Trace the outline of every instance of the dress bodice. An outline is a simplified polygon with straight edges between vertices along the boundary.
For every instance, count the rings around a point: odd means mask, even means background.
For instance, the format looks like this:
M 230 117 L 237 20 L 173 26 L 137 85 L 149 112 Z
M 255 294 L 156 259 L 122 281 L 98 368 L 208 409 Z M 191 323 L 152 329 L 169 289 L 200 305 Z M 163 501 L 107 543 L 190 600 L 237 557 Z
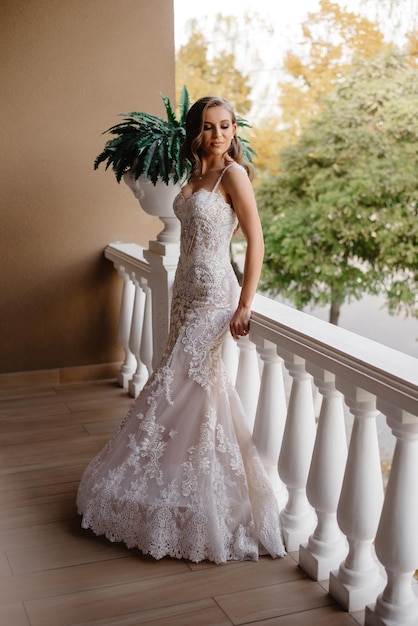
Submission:
M 229 244 L 233 233 L 237 226 L 237 218 L 232 208 L 225 200 L 221 193 L 216 190 L 211 191 L 203 188 L 191 194 L 187 199 L 180 192 L 174 202 L 174 211 L 181 223 L 181 254 L 194 259 L 202 255 L 213 256 L 219 255 L 224 256 L 229 253 Z
M 238 224 L 237 218 L 233 209 L 217 189 L 220 180 L 225 170 L 224 169 L 213 190 L 209 190 L 202 188 L 193 193 L 186 199 L 181 191 L 174 201 L 174 211 L 181 223 L 180 255 L 174 288 L 174 297 L 181 297 L 186 300 L 201 301 L 214 304 L 219 301 L 225 302 L 225 296 L 233 291 L 236 295 L 236 281 L 230 261 L 230 255 L 229 251 L 231 238 Z

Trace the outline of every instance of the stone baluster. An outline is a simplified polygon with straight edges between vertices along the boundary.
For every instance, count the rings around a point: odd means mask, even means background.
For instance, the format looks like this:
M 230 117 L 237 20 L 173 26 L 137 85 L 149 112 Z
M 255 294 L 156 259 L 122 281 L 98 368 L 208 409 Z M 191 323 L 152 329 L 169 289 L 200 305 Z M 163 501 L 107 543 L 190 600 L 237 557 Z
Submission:
M 247 424 L 252 434 L 253 429 L 258 399 L 260 383 L 260 373 L 257 353 L 255 344 L 250 339 L 248 335 L 238 340 L 239 357 L 236 381 L 236 389 L 244 407 L 247 419 Z
M 142 287 L 140 278 L 137 278 L 133 273 L 132 280 L 135 286 L 135 294 L 133 308 L 131 328 L 129 345 L 131 352 L 135 355 L 137 363 L 137 368 L 130 381 L 128 387 L 130 395 L 135 398 L 138 396 L 148 378 L 148 374 L 147 369 L 140 356 L 141 342 L 143 333 L 143 329 L 145 302 L 145 293 Z
M 150 241 L 148 250 L 144 251 L 144 258 L 148 262 L 150 267 L 148 280 L 152 295 L 153 362 L 153 368 L 156 367 L 161 358 L 167 343 L 169 328 L 169 316 L 170 312 L 172 287 L 177 266 L 179 253 L 179 245 L 175 243 L 166 243 L 159 241 Z
M 348 611 L 362 610 L 368 602 L 373 601 L 384 586 L 384 580 L 379 571 L 379 567 L 373 551 L 373 542 L 375 537 L 383 500 L 383 486 L 376 423 L 376 405 L 375 396 L 351 383 L 346 379 L 337 378 L 336 386 L 342 392 L 354 418 L 346 467 L 337 514 L 339 526 L 348 539 L 349 549 L 347 557 L 337 570 L 330 573 L 329 593 Z
M 278 474 L 278 459 L 282 442 L 287 410 L 283 377 L 282 359 L 278 356 L 276 345 L 267 340 L 256 337 L 256 344 L 258 353 L 264 365 L 263 365 L 259 395 L 253 432 L 253 439 L 264 465 L 279 502 L 280 508 L 285 506 L 287 499 L 287 491 Z
M 128 389 L 129 382 L 136 368 L 136 359 L 129 346 L 135 291 L 135 286 L 125 268 L 120 265 L 116 265 L 116 269 L 123 280 L 123 285 L 120 312 L 119 323 L 118 340 L 125 353 L 125 357 L 118 375 L 118 382 L 123 389 Z
M 231 334 L 228 329 L 228 331 L 225 336 L 224 342 L 222 348 L 222 357 L 228 376 L 231 381 L 235 385 L 237 374 L 239 354 L 238 350 L 237 343 L 233 338 Z
M 338 526 L 336 513 L 341 490 L 347 456 L 347 440 L 345 423 L 343 395 L 335 388 L 335 375 L 312 364 L 307 364 L 307 368 L 314 377 L 315 384 L 323 398 L 320 411 L 315 442 L 307 484 L 307 498 L 315 509 L 318 520 L 317 526 L 306 544 L 301 545 L 299 551 L 299 564 L 308 575 L 315 580 L 327 579 L 330 571 L 338 567 L 347 554 L 347 543 Z
M 366 626 L 385 626 L 389 625 L 416 626 L 418 622 L 418 597 L 412 587 L 413 576 L 418 566 L 418 418 L 386 402 L 378 401 L 378 406 L 386 416 L 388 424 L 396 438 L 396 444 L 384 503 L 375 542 L 377 556 L 386 569 L 387 583 L 383 591 L 378 597 L 376 603 L 366 607 L 365 622 Z
M 148 374 L 147 378 L 150 376 L 153 370 L 153 337 L 152 314 L 152 300 L 150 288 L 146 279 L 142 279 L 142 284 L 145 295 L 144 311 L 142 335 L 140 349 L 140 357 L 147 369 Z
M 292 377 L 292 382 L 287 415 L 278 465 L 280 478 L 286 485 L 288 492 L 288 500 L 285 508 L 281 513 L 281 518 L 286 546 L 288 551 L 297 550 L 301 542 L 306 542 L 315 525 L 316 518 L 313 509 L 306 498 L 306 486 L 315 438 L 316 426 L 313 399 L 312 376 L 305 370 L 305 359 L 278 348 L 279 353 L 284 357 L 285 365 Z

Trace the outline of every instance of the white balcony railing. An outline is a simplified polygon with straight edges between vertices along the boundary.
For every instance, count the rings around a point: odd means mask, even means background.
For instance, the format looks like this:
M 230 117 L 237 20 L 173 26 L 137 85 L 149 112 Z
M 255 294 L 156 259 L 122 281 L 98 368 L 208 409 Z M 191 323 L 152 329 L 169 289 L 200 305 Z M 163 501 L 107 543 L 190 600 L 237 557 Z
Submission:
M 235 343 L 230 337 L 224 344 L 224 360 L 247 412 L 254 439 L 276 491 L 282 510 L 281 517 L 288 551 L 299 550 L 299 564 L 313 580 L 329 580 L 329 593 L 348 611 L 366 609 L 365 626 L 416 626 L 418 622 L 418 586 L 413 575 L 418 568 L 418 360 L 412 357 L 307 315 L 257 294 L 253 308 L 250 336 Z M 119 382 L 136 398 L 163 350 L 167 335 L 170 293 L 179 247 L 171 243 L 153 250 L 146 250 L 135 244 L 110 244 L 104 254 L 112 261 L 123 280 L 119 340 L 125 351 Z M 387 486 L 384 492 L 376 420 L 377 414 L 383 414 L 393 434 L 395 444 Z M 353 422 L 348 446 L 345 417 L 349 408 Z

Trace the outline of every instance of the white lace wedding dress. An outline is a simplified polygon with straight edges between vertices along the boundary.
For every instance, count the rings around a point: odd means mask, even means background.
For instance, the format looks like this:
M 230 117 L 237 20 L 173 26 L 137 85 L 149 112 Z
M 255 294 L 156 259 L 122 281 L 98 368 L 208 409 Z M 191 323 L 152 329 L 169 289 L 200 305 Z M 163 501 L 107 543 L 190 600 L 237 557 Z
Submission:
M 207 559 L 218 563 L 230 560 L 258 559 L 259 554 L 269 553 L 274 557 L 284 555 L 277 502 L 245 423 L 243 409 L 237 394 L 226 374 L 221 358 L 222 343 L 239 296 L 239 288 L 229 259 L 229 242 L 238 222 L 234 212 L 217 189 L 220 179 L 212 191 L 201 189 L 185 200 L 181 192 L 173 205 L 182 227 L 180 256 L 173 290 L 170 335 L 163 358 L 113 437 L 85 470 L 78 492 L 77 503 L 83 526 L 113 541 L 122 542 L 158 559 L 167 556 L 188 559 L 195 562 Z

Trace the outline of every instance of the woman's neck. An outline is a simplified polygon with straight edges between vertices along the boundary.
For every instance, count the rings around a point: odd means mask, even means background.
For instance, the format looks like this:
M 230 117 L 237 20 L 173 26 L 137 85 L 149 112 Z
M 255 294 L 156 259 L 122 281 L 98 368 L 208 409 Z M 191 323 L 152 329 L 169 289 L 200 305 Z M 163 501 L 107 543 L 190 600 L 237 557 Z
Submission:
M 200 175 L 199 173 L 198 178 L 203 178 L 207 174 L 214 171 L 218 171 L 223 169 L 229 164 L 234 161 L 228 157 L 221 157 L 223 158 L 207 159 L 202 159 L 201 162 L 202 165 Z

